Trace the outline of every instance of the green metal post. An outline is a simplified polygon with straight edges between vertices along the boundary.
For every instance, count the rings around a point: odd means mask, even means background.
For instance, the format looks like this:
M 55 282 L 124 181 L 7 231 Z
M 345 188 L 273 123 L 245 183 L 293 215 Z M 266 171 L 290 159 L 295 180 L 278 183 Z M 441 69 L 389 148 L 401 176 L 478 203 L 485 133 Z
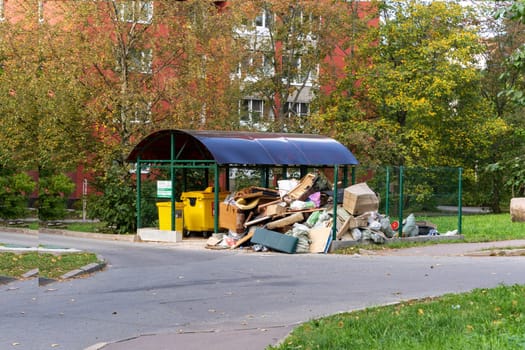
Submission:
M 218 228 L 219 224 L 219 189 L 219 167 L 217 163 L 215 163 L 214 166 L 214 211 L 213 209 L 214 217 L 214 233 L 218 233 L 219 232 Z
M 352 185 L 356 183 L 356 177 L 355 166 L 352 167 L 351 177 Z
M 175 147 L 175 142 L 174 137 L 176 136 L 172 133 L 170 136 L 170 171 L 171 193 L 171 197 L 170 201 L 171 209 L 171 231 L 176 231 L 176 217 L 175 212 L 176 214 L 175 201 L 175 171 L 174 167 Z
M 389 202 L 390 176 L 390 167 L 387 166 L 386 169 L 386 180 L 385 187 L 386 185 L 385 192 L 385 215 L 388 216 L 389 216 Z
M 399 236 L 403 235 L 402 234 L 403 224 L 403 204 L 404 200 L 403 196 L 404 188 L 404 167 L 400 165 L 399 170 Z
M 349 187 L 348 186 L 348 167 L 346 164 L 343 168 L 343 182 L 342 180 L 343 188 Z
M 338 187 L 337 189 L 338 178 L 339 166 L 335 164 L 334 169 L 334 178 L 333 199 L 333 213 L 332 234 L 332 240 L 336 240 L 337 234 L 337 217 L 338 195 Z
M 142 223 L 141 220 L 141 165 L 140 156 L 137 157 L 136 173 L 137 195 L 136 211 L 137 219 L 136 218 L 137 225 L 137 229 L 141 228 Z
M 460 167 L 458 170 L 458 220 L 458 234 L 461 234 L 462 230 L 462 175 L 463 169 Z

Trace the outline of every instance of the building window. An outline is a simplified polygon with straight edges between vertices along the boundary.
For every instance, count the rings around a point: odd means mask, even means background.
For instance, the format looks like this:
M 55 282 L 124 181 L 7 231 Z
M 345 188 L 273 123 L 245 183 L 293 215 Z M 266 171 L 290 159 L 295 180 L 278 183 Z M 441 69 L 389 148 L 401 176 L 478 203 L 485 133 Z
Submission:
M 310 111 L 309 110 L 309 105 L 308 103 L 298 102 L 288 102 L 286 106 L 286 113 L 289 117 L 296 116 L 304 117 L 309 115 Z
M 295 55 L 291 57 L 285 55 L 282 59 L 283 70 L 284 78 L 292 84 L 299 85 L 304 84 L 308 86 L 312 85 L 317 76 L 319 67 L 317 64 L 315 67 L 310 68 L 302 62 L 302 59 L 300 55 Z
M 151 24 L 153 17 L 153 1 L 135 0 L 128 0 L 121 3 L 118 9 L 118 17 L 120 21 L 127 22 L 136 23 Z
M 252 51 L 250 55 L 245 57 L 239 64 L 238 74 L 240 77 L 247 78 L 259 77 L 263 76 L 268 77 L 274 75 L 274 69 L 273 58 L 270 54 L 266 54 L 261 51 Z
M 269 28 L 272 24 L 273 20 L 273 16 L 271 12 L 267 9 L 265 9 L 256 17 L 255 22 L 255 26 L 258 27 Z
M 319 29 L 321 22 L 320 17 L 304 10 L 301 6 L 291 9 L 291 14 L 290 14 L 292 22 L 292 28 L 299 31 L 303 33 L 310 33 L 309 35 L 310 39 L 314 39 L 313 38 L 311 33 L 316 31 Z
M 243 99 L 242 102 L 241 111 L 241 115 L 240 119 L 242 124 L 256 124 L 261 122 L 263 118 L 264 112 L 264 101 L 257 99 Z
M 152 74 L 152 67 L 153 55 L 151 49 L 130 49 L 129 54 L 129 59 L 128 64 L 129 71 L 147 74 Z

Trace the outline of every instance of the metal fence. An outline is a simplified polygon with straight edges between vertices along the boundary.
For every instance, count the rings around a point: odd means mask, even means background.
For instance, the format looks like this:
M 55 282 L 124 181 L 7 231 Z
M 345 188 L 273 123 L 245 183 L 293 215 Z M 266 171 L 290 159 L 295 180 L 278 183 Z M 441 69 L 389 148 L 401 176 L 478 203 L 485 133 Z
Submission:
M 425 168 L 421 167 L 407 167 L 399 166 L 368 168 L 360 166 L 350 169 L 349 174 L 344 173 L 341 186 L 349 185 L 353 183 L 366 182 L 370 188 L 376 192 L 380 199 L 379 212 L 390 217 L 391 221 L 398 221 L 402 232 L 403 221 L 411 212 L 419 219 L 431 218 L 438 216 L 456 216 L 457 220 L 447 220 L 455 227 L 446 227 L 445 230 L 456 230 L 461 234 L 462 226 L 462 180 L 463 172 L 462 168 L 440 167 Z M 140 199 L 142 227 L 147 226 L 156 226 L 158 217 L 155 202 L 159 201 L 157 180 L 169 179 L 168 172 L 160 167 L 151 166 L 151 173 L 142 180 Z M 202 190 L 210 184 L 211 171 L 202 170 L 180 170 L 176 174 L 176 201 L 183 191 Z M 256 185 L 261 185 L 264 176 L 258 173 L 258 169 L 245 174 L 229 171 L 229 182 L 230 186 L 227 190 L 234 191 L 249 184 Z M 272 178 L 278 176 L 282 178 L 283 174 L 278 172 L 272 174 Z M 331 174 L 326 174 L 327 181 L 332 178 Z M 302 169 L 307 172 L 313 169 Z M 287 170 L 289 177 L 291 169 Z
M 462 180 L 463 172 L 462 168 L 436 167 L 431 168 L 395 166 L 396 167 L 366 168 L 356 168 L 352 178 L 355 183 L 365 181 L 380 196 L 380 206 L 379 211 L 395 220 L 399 221 L 401 232 L 404 219 L 411 213 L 420 218 L 426 218 L 438 216 L 457 216 L 457 230 L 460 234 L 462 230 Z

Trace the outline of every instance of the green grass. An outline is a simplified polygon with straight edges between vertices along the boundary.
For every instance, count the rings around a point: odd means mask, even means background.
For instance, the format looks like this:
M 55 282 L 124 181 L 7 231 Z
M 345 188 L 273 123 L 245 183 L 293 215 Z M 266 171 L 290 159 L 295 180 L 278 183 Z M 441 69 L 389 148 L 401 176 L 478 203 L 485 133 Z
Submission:
M 84 252 L 78 253 L 69 253 L 58 255 L 47 253 L 30 252 L 26 253 L 1 252 L 0 255 L 0 275 L 10 277 L 19 278 L 25 273 L 31 270 L 38 268 L 40 277 L 56 279 L 65 273 L 91 263 L 98 262 L 97 254 Z
M 100 222 L 77 222 L 73 223 L 67 223 L 63 229 L 74 231 L 83 232 L 92 232 L 96 233 L 101 232 L 101 231 L 105 226 L 105 224 Z
M 465 242 L 480 242 L 502 240 L 521 239 L 525 239 L 525 222 L 512 222 L 508 213 L 502 214 L 466 215 L 462 215 L 462 229 L 461 233 L 465 236 Z M 444 233 L 458 228 L 458 220 L 457 216 L 441 216 L 437 217 L 417 217 L 417 220 L 427 220 L 437 225 L 439 233 Z
M 464 237 L 464 240 L 450 239 L 451 240 L 441 239 L 438 241 L 414 242 L 401 241 L 391 242 L 387 245 L 378 245 L 370 244 L 353 246 L 337 250 L 337 254 L 351 254 L 358 253 L 361 248 L 376 250 L 403 248 L 436 244 L 451 243 L 464 243 L 483 242 L 507 240 L 525 239 L 525 222 L 511 222 L 509 214 L 462 215 L 462 228 L 461 232 Z M 422 221 L 429 221 L 437 225 L 438 231 L 442 234 L 448 231 L 458 229 L 458 220 L 457 216 L 418 216 L 415 220 Z
M 449 350 L 482 349 L 525 349 L 525 286 L 515 286 L 502 286 L 492 289 L 478 289 L 466 294 L 446 295 L 440 298 L 406 302 L 391 306 L 370 308 L 357 312 L 339 314 L 305 323 L 297 328 L 279 346 L 266 348 L 275 350 L 310 349 L 350 349 L 354 350 L 387 349 L 398 350 L 413 349 L 445 349 Z

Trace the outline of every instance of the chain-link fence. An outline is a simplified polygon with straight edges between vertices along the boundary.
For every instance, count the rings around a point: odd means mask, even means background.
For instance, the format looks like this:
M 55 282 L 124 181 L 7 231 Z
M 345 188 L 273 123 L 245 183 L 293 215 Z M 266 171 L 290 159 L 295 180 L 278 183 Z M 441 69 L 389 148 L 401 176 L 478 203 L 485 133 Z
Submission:
M 438 217 L 448 217 L 444 222 L 440 221 L 439 232 L 455 231 L 461 234 L 462 208 L 462 168 L 438 167 L 431 168 L 394 166 L 373 168 L 357 167 L 344 174 L 341 186 L 349 185 L 353 183 L 366 182 L 370 188 L 376 192 L 380 200 L 379 212 L 390 217 L 391 222 L 397 221 L 402 232 L 403 221 L 410 213 L 414 214 L 419 221 L 424 220 L 432 221 Z M 148 175 L 142 175 L 140 201 L 141 227 L 159 227 L 157 202 L 170 201 L 171 195 L 171 182 L 166 196 L 162 196 L 159 192 L 159 180 L 169 180 L 170 174 L 168 167 L 155 165 L 148 169 Z M 227 187 L 220 190 L 234 191 L 249 185 L 262 186 L 266 183 L 273 188 L 278 178 L 299 176 L 314 169 L 273 169 L 267 174 L 261 169 L 220 169 L 221 176 L 226 178 Z M 185 191 L 201 191 L 210 186 L 214 186 L 214 170 L 204 167 L 200 169 L 179 169 L 175 171 L 175 201 L 180 201 L 181 194 Z M 325 178 L 331 185 L 333 178 L 333 171 L 324 172 Z
M 434 217 L 452 216 L 458 219 L 449 218 L 445 227 L 440 227 L 439 232 L 456 231 L 461 234 L 462 210 L 462 168 L 438 167 L 429 168 L 419 167 L 409 167 L 397 166 L 395 167 L 367 168 L 355 168 L 353 182 L 365 182 L 380 196 L 380 212 L 391 217 L 392 220 L 398 220 L 402 230 L 403 220 L 412 212 L 418 220 L 430 220 Z

